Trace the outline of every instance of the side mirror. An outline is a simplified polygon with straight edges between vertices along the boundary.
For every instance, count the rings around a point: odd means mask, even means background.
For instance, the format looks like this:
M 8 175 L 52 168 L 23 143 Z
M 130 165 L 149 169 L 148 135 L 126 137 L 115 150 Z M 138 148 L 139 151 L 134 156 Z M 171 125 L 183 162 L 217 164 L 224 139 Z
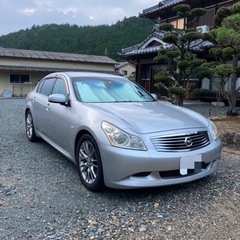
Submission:
M 49 96 L 48 99 L 49 102 L 54 103 L 65 104 L 67 101 L 68 100 L 66 96 L 62 94 L 53 94 Z

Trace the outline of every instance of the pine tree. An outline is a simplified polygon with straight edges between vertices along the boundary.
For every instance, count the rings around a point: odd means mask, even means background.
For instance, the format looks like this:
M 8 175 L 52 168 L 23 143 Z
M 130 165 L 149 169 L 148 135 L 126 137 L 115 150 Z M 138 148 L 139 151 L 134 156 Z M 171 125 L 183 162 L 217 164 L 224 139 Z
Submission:
M 183 29 L 174 29 L 174 26 L 169 23 L 164 24 L 160 26 L 160 30 L 167 32 L 163 38 L 164 42 L 169 44 L 171 47 L 167 49 L 160 49 L 158 55 L 154 60 L 162 66 L 159 72 L 155 75 L 155 79 L 158 87 L 164 87 L 168 92 L 171 98 L 173 103 L 182 106 L 184 98 L 189 92 L 191 88 L 190 77 L 194 72 L 204 61 L 204 60 L 198 58 L 196 54 L 193 53 L 193 49 L 200 46 L 204 40 L 204 34 L 199 32 L 194 29 L 189 29 L 189 25 L 188 18 L 196 18 L 205 14 L 206 10 L 202 8 L 198 8 L 192 9 L 190 5 L 186 4 L 180 4 L 173 8 L 174 11 L 176 11 L 178 16 L 183 19 Z

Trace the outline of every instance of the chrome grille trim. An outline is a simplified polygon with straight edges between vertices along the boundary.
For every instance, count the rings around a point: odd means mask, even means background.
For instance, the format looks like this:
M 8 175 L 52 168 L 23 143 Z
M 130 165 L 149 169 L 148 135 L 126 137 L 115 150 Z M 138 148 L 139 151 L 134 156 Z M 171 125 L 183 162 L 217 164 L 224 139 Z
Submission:
M 209 136 L 207 131 L 200 131 L 196 132 L 193 132 L 184 134 L 174 135 L 161 136 L 151 137 L 151 141 L 155 148 L 157 152 L 166 151 L 190 151 L 202 148 L 210 144 L 210 141 Z

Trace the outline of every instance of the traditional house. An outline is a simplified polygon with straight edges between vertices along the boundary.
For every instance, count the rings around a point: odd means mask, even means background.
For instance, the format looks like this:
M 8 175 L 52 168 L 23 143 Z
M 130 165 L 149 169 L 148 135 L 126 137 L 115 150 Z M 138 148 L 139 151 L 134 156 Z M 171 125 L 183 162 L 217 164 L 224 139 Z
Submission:
M 191 22 L 190 27 L 195 28 L 202 32 L 207 32 L 214 27 L 214 21 L 213 19 L 218 9 L 224 6 L 230 6 L 238 1 L 231 0 L 203 0 L 199 1 L 193 0 L 161 0 L 159 4 L 144 10 L 139 16 L 150 19 L 155 22 L 155 26 L 151 34 L 146 40 L 139 44 L 122 50 L 122 51 L 119 55 L 123 58 L 134 64 L 136 67 L 136 81 L 146 89 L 151 92 L 156 92 L 157 90 L 154 85 L 154 76 L 159 67 L 157 63 L 152 60 L 156 57 L 160 48 L 169 48 L 170 46 L 162 41 L 164 35 L 164 31 L 159 31 L 159 25 L 163 23 L 170 23 L 179 29 L 183 28 L 183 19 L 179 18 L 176 12 L 173 11 L 173 7 L 179 4 L 188 4 L 195 8 L 202 7 L 207 9 L 207 13 L 193 21 L 193 19 L 187 19 Z M 198 48 L 194 49 L 201 57 L 206 58 L 208 57 L 206 48 L 210 45 L 204 41 Z M 200 87 L 205 88 L 212 88 L 207 80 L 200 83 Z
M 53 52 L 39 51 L 15 49 L 0 48 L 0 96 L 8 97 L 13 96 L 25 96 L 36 84 L 41 78 L 49 73 L 59 71 L 86 71 L 112 73 L 116 73 L 115 68 L 116 62 L 108 57 L 106 56 L 98 56 L 90 55 L 76 54 Z
M 126 62 L 120 62 L 116 64 L 115 69 L 118 73 L 119 71 L 119 74 L 123 75 L 124 77 L 131 78 L 134 76 L 135 76 L 135 67 L 132 63 Z

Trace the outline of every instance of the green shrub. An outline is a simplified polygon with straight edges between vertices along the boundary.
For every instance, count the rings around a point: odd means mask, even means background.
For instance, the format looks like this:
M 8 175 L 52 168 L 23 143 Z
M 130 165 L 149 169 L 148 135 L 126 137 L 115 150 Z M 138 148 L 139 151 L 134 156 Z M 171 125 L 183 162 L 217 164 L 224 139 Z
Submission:
M 200 97 L 208 96 L 211 92 L 209 89 L 194 89 L 192 92 L 192 96 L 195 97 L 199 98 Z

